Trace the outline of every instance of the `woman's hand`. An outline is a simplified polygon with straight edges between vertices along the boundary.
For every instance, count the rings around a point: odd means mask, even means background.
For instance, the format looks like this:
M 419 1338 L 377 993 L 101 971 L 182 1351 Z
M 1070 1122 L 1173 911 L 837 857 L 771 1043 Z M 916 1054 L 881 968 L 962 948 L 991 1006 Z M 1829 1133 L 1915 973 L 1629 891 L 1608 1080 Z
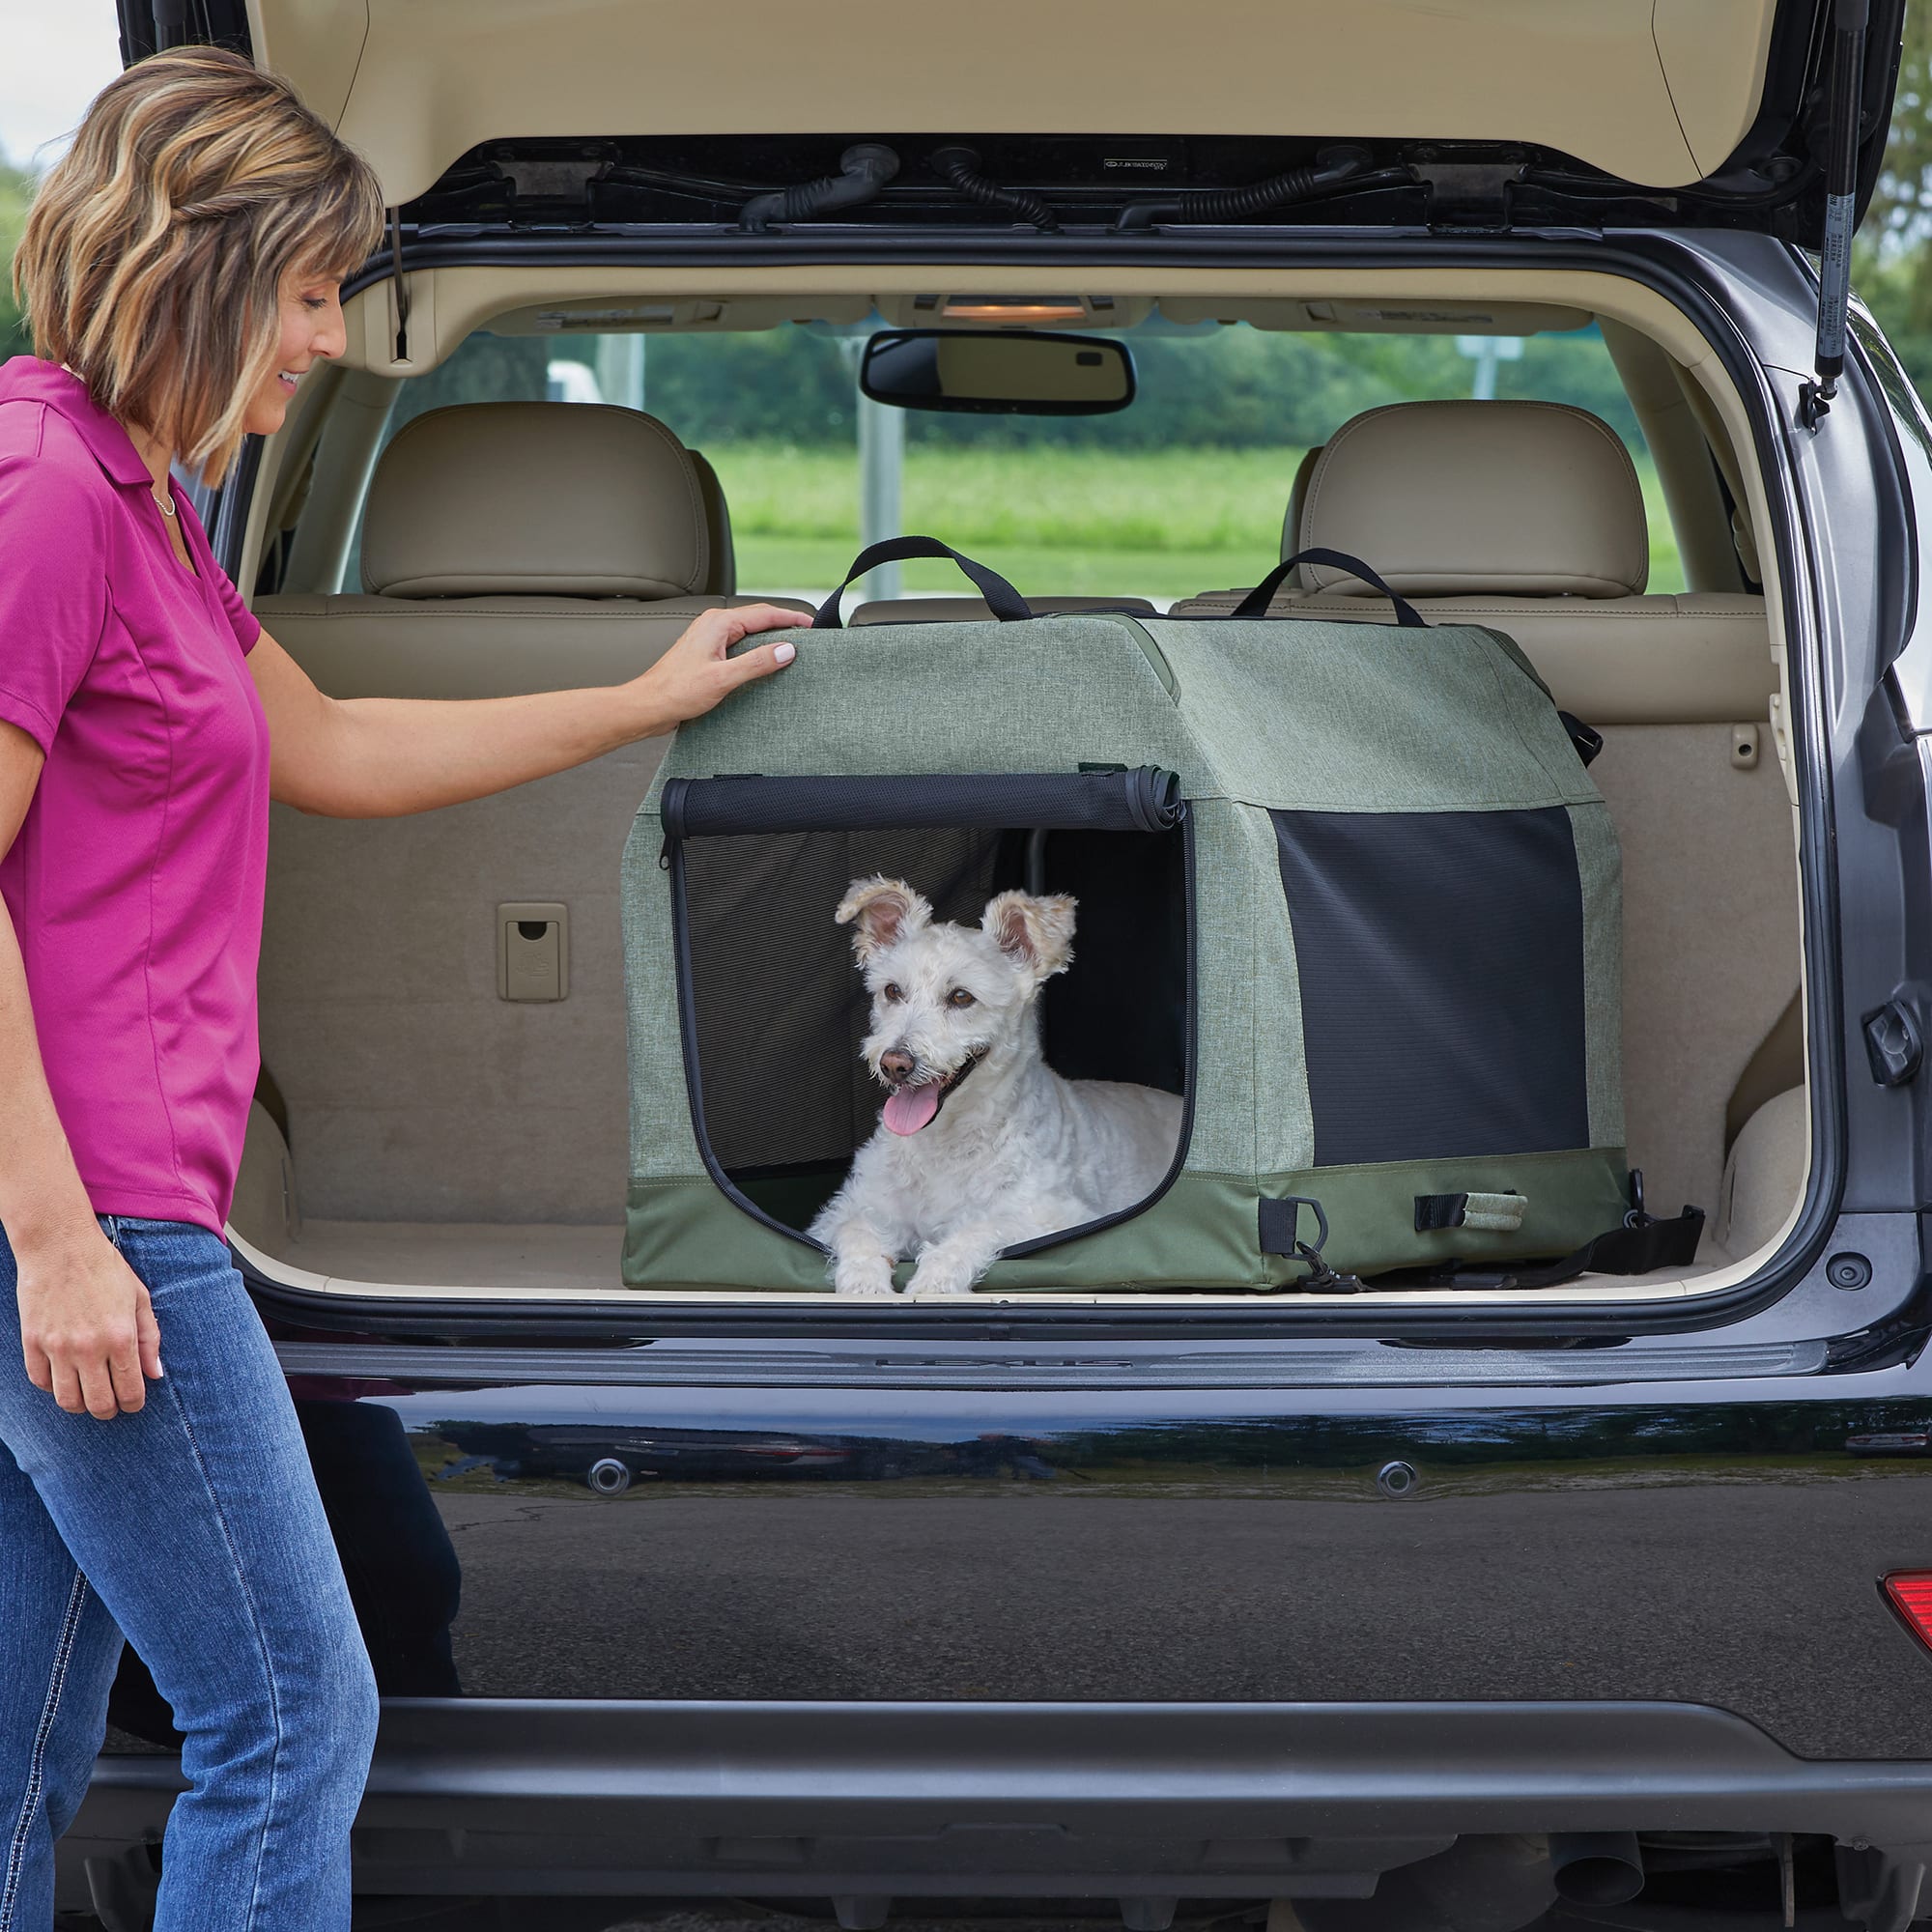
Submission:
M 708 712 L 732 691 L 784 668 L 797 654 L 791 642 L 762 646 L 729 657 L 730 648 L 748 636 L 776 628 L 801 629 L 810 625 L 810 614 L 767 605 L 752 605 L 736 609 L 717 609 L 701 612 L 651 668 L 625 689 L 639 699 L 654 734 Z
M 162 1377 L 158 1329 L 147 1288 L 91 1218 L 66 1236 L 16 1254 L 18 1301 L 26 1372 L 33 1384 L 51 1394 L 62 1409 L 105 1420 L 141 1409 L 145 1399 L 145 1380 Z

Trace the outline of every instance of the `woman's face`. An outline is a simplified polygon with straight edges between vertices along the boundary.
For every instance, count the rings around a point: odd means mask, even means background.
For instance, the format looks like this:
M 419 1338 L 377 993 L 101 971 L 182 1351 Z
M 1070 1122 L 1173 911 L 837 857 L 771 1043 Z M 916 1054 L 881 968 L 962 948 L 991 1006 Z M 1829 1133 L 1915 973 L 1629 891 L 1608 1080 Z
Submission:
M 298 382 L 318 359 L 338 357 L 346 347 L 346 327 L 341 308 L 339 283 L 333 276 L 310 270 L 293 271 L 283 278 L 280 294 L 280 337 L 276 366 L 250 400 L 244 425 L 249 434 L 268 435 L 280 429 Z

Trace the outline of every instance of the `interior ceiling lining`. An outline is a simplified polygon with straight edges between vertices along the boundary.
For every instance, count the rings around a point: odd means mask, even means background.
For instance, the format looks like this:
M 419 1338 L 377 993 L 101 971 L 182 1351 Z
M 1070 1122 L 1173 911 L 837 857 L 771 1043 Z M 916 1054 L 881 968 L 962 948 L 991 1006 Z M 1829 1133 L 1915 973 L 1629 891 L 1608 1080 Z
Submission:
M 848 36 L 829 61 L 819 15 L 787 0 L 739 0 L 731 8 L 646 7 L 621 0 L 250 0 L 258 55 L 310 98 L 375 164 L 392 205 L 419 196 L 457 157 L 486 140 L 625 134 L 855 134 L 890 123 L 941 133 L 1190 134 L 1208 98 L 1216 133 L 1369 140 L 1514 141 L 1553 149 L 1634 183 L 1669 187 L 1701 180 L 1739 145 L 1757 113 L 1776 0 L 1361 0 L 1340 9 L 1313 0 L 1229 0 L 1191 12 L 1180 43 L 1166 0 L 977 0 L 970 34 L 939 0 L 905 0 L 890 33 Z
M 855 327 L 876 311 L 888 326 L 971 328 L 990 326 L 983 320 L 944 318 L 946 283 L 933 283 L 931 268 L 911 268 L 891 279 L 914 279 L 912 287 L 880 287 L 884 272 L 876 265 L 851 270 L 712 271 L 701 296 L 692 294 L 688 270 L 444 268 L 410 271 L 409 360 L 396 360 L 393 283 L 385 279 L 361 290 L 348 302 L 349 365 L 394 377 L 426 373 L 476 329 L 503 335 L 761 331 L 790 321 Z M 1285 297 L 1254 288 L 1257 273 L 1272 292 L 1284 279 L 1267 271 L 1200 271 L 1214 285 L 1209 295 L 1148 288 L 1086 301 L 1086 319 L 1053 327 L 1127 328 L 1155 315 L 1179 326 L 1234 320 L 1270 330 L 1520 335 L 1581 328 L 1593 321 L 1594 309 L 1572 301 L 1483 300 L 1434 295 L 1413 278 L 1376 294 L 1324 277 L 1319 294 Z M 1005 270 L 980 281 L 1000 281 L 1001 293 L 1024 301 L 1031 280 L 1040 293 L 1065 296 L 1065 271 Z M 755 287 L 738 293 L 728 283 L 734 272 L 758 275 Z M 1149 281 L 1149 271 L 1137 270 L 1115 282 Z M 794 295 L 773 290 L 776 278 L 794 281 Z

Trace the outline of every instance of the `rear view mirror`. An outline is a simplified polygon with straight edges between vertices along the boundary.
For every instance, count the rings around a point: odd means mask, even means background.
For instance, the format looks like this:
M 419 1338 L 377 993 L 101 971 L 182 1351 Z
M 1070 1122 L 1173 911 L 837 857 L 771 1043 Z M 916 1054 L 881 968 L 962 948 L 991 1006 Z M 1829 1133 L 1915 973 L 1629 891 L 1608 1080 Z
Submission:
M 1089 336 L 1033 331 L 912 330 L 876 332 L 868 339 L 860 372 L 860 391 L 870 400 L 904 409 L 963 412 L 1076 415 L 1104 413 L 1123 409 L 1135 398 L 1133 360 L 1123 344 Z

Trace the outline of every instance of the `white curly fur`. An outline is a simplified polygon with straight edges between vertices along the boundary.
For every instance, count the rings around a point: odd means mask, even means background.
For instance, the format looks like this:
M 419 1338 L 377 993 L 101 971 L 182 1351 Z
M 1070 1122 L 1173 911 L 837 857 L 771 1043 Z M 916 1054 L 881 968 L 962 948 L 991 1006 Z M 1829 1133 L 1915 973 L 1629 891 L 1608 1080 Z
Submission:
M 857 1152 L 846 1180 L 809 1230 L 831 1249 L 833 1283 L 841 1294 L 890 1295 L 895 1260 L 917 1258 L 910 1293 L 966 1294 L 1006 1246 L 1118 1213 L 1152 1193 L 1173 1164 L 1183 1107 L 1176 1095 L 1133 1084 L 1062 1079 L 1041 1059 L 1037 1000 L 1043 981 L 1070 964 L 1075 904 L 1070 897 L 1002 894 L 988 904 L 979 929 L 932 921 L 928 902 L 902 881 L 875 878 L 855 882 L 836 917 L 855 925 L 855 949 L 872 1000 L 871 1028 L 861 1057 L 889 1092 L 952 1081 L 928 1125 L 905 1135 L 882 1125 Z

